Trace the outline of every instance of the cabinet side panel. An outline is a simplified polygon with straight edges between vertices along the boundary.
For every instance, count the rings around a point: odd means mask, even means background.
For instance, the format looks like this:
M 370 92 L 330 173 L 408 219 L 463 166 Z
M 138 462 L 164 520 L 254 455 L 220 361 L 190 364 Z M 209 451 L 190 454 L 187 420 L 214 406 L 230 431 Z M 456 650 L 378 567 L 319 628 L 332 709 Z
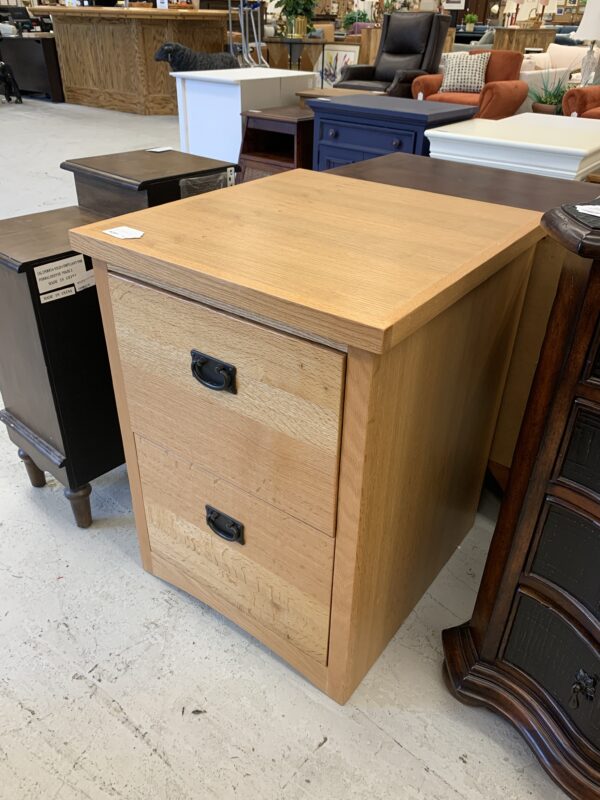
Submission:
M 473 524 L 528 278 L 533 251 L 529 250 L 381 357 L 349 350 L 342 441 L 341 467 L 331 626 L 328 693 L 342 703 L 347 699 Z
M 145 569 L 152 572 L 152 566 L 148 533 L 144 508 L 135 442 L 131 428 L 118 345 L 116 336 L 106 263 L 94 259 L 97 289 L 110 364 L 117 408 L 131 491 L 133 508 L 142 564 Z
M 55 401 L 51 386 L 28 282 L 28 275 L 3 267 L 0 270 L 0 339 L 2 346 L 0 357 L 0 389 L 5 407 L 32 431 L 57 450 L 64 454 L 64 445 L 55 406 Z

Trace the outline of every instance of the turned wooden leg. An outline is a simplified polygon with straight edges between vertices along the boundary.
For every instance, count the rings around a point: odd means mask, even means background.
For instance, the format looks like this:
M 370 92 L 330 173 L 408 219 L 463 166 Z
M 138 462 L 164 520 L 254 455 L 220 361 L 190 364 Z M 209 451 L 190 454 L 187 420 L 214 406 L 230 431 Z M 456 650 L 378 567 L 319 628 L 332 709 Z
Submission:
M 75 491 L 65 487 L 64 492 L 65 497 L 69 500 L 75 519 L 77 526 L 81 528 L 86 528 L 90 526 L 92 522 L 90 500 L 91 488 L 90 484 L 86 484 Z
M 19 448 L 18 453 L 19 458 L 23 461 L 32 486 L 39 488 L 44 487 L 46 484 L 45 473 L 35 464 L 31 458 L 23 449 Z

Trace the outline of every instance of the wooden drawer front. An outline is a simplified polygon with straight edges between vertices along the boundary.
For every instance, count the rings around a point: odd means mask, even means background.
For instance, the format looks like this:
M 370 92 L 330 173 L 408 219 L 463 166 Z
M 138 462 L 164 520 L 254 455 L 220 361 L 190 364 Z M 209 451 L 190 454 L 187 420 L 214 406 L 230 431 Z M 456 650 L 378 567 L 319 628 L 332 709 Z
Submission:
M 600 655 L 597 648 L 592 647 L 578 632 L 553 611 L 527 596 L 521 595 L 504 655 L 504 659 L 525 672 L 549 693 L 590 743 L 600 750 Z M 589 682 L 589 690 L 577 692 L 578 700 L 576 708 L 572 707 L 574 685 L 582 687 Z
M 174 566 L 181 575 L 198 588 L 197 596 L 210 605 L 214 597 L 223 599 L 241 614 L 240 625 L 247 618 L 265 627 L 319 662 L 326 664 L 327 656 L 334 541 L 281 511 L 244 492 L 207 471 L 140 437 L 135 437 L 151 551 Z M 210 530 L 206 520 L 206 504 L 227 514 L 244 525 L 244 544 L 226 542 Z
M 531 572 L 549 580 L 566 591 L 590 610 L 600 620 L 600 523 L 571 509 L 552 503 L 547 506 L 546 512 L 539 541 L 531 567 Z
M 341 406 L 345 355 L 171 295 L 111 275 L 110 286 L 118 342 L 132 427 L 134 431 L 179 453 L 217 475 L 328 534 L 334 535 Z M 192 374 L 190 353 L 192 348 L 236 367 L 237 394 L 207 389 Z
M 560 478 L 583 489 L 587 493 L 592 493 L 600 498 L 600 414 L 596 409 L 578 404 L 574 413 L 574 418 L 569 426 L 570 432 L 559 474 Z
M 396 152 L 412 153 L 414 150 L 415 132 L 405 130 L 397 130 L 372 126 L 337 122 L 332 120 L 322 120 L 320 124 L 319 137 L 320 142 L 333 145 L 348 146 L 385 153 Z

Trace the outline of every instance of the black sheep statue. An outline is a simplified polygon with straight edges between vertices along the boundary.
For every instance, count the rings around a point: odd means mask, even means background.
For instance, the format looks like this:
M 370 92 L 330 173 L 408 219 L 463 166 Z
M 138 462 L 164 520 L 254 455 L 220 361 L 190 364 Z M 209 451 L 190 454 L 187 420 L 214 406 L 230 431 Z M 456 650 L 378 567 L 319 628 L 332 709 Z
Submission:
M 221 69 L 239 68 L 239 64 L 236 58 L 229 53 L 209 53 L 197 52 L 178 43 L 165 43 L 159 48 L 154 57 L 156 61 L 167 61 L 173 72 L 216 70 Z
M 3 90 L 6 102 L 10 103 L 13 95 L 17 103 L 22 103 L 22 97 L 11 67 L 6 62 L 0 61 L 0 86 Z

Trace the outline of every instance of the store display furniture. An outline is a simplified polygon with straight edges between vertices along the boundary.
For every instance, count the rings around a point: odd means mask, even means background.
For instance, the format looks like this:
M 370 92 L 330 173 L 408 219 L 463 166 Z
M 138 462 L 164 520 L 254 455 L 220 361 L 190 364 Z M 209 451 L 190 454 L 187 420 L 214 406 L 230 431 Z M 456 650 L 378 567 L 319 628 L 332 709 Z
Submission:
M 246 111 L 242 114 L 244 125 L 243 141 L 239 160 L 241 171 L 240 180 L 246 181 L 287 170 L 298 168 L 310 169 L 312 164 L 314 115 L 310 109 L 295 105 L 271 109 Z
M 464 703 L 485 705 L 515 724 L 552 778 L 575 800 L 599 800 L 600 792 L 600 442 L 600 218 L 578 214 L 572 205 L 545 214 L 543 225 L 566 249 L 587 259 L 571 257 L 564 268 L 516 452 L 510 483 L 499 517 L 472 619 L 468 624 L 443 632 L 445 663 L 450 689 Z
M 598 196 L 600 189 L 586 182 L 568 181 L 513 172 L 401 154 L 394 154 L 336 169 L 333 173 L 357 179 L 431 192 L 452 197 L 458 197 L 544 212 L 558 206 L 563 202 L 588 203 Z M 500 486 L 506 486 L 518 435 L 566 251 L 554 239 L 546 236 L 537 244 L 510 364 L 489 456 L 489 467 Z
M 269 63 L 273 66 L 288 68 L 292 70 L 302 70 L 315 71 L 319 60 L 323 55 L 326 46 L 329 42 L 323 37 L 307 37 L 303 38 L 279 36 L 265 37 L 265 41 L 268 46 L 269 56 Z M 324 79 L 321 72 L 320 80 L 321 86 Z M 286 57 L 281 58 L 284 52 Z
M 600 86 L 595 85 L 568 90 L 563 97 L 562 109 L 564 116 L 569 117 L 573 115 L 584 118 L 600 120 Z
M 362 94 L 356 96 L 352 95 L 330 100 L 309 100 L 308 104 L 315 113 L 314 134 L 313 169 L 320 171 L 382 155 L 391 152 L 401 152 L 428 155 L 429 144 L 424 132 L 429 128 L 471 118 L 476 111 L 472 106 L 440 104 L 383 96 Z
M 526 98 L 528 91 L 527 83 L 518 79 L 523 58 L 522 54 L 508 51 L 495 50 L 491 52 L 486 73 L 486 83 L 480 93 L 453 92 L 441 92 L 443 74 L 421 76 L 415 79 L 412 85 L 412 95 L 415 99 L 420 96 L 429 101 L 458 104 L 472 105 L 477 107 L 477 117 L 485 119 L 499 119 L 514 115 Z M 481 51 L 473 50 L 471 54 L 476 54 Z
M 236 164 L 191 155 L 168 149 L 162 152 L 143 150 L 68 160 L 61 164 L 61 168 L 73 173 L 79 206 L 95 212 L 106 218 L 120 214 L 177 200 L 202 188 L 212 189 L 233 184 L 238 168 Z
M 397 97 L 411 97 L 411 82 L 416 76 L 437 71 L 450 22 L 450 16 L 425 12 L 396 12 L 384 15 L 379 49 L 373 65 L 357 65 L 344 67 L 341 80 L 334 87 L 378 90 Z
M 242 139 L 242 112 L 252 109 L 262 109 L 295 104 L 297 91 L 314 87 L 319 79 L 317 73 L 263 68 L 244 68 L 233 70 L 220 70 L 172 73 L 176 80 L 179 114 L 180 146 L 183 151 L 206 157 L 237 163 L 239 157 Z
M 64 102 L 64 96 L 55 40 L 53 35 L 48 33 L 41 33 L 34 36 L 30 34 L 26 37 L 5 37 L 0 39 L 0 59 L 10 64 L 19 87 L 21 91 L 43 94 L 50 98 L 55 103 Z
M 351 96 L 355 94 L 376 94 L 381 95 L 385 93 L 368 90 L 362 90 L 338 89 L 331 87 L 324 87 L 320 88 L 300 90 L 296 94 L 299 99 L 301 107 L 308 108 L 307 101 L 311 99 L 326 98 L 337 98 L 347 96 Z
M 154 53 L 165 41 L 175 41 L 199 51 L 222 52 L 226 38 L 227 11 L 107 7 L 66 7 L 57 5 L 34 7 L 31 12 L 46 15 L 51 12 L 66 102 L 140 114 L 177 114 L 175 89 L 166 63 L 154 61 Z
M 427 136 L 430 142 L 430 154 L 433 158 L 450 160 L 572 180 L 583 180 L 588 174 L 598 171 L 600 164 L 600 140 L 597 123 L 593 120 L 559 116 L 524 113 L 513 117 L 500 120 L 475 119 L 427 131 Z
M 195 595 L 252 633 L 335 699 L 344 703 L 473 523 L 534 248 L 541 235 L 538 213 L 431 194 L 296 169 L 206 196 L 139 212 L 111 221 L 145 231 L 142 240 L 119 241 L 102 233 L 105 222 L 70 232 L 73 247 L 93 256 L 124 439 L 143 564 L 149 571 Z
M 519 52 L 523 54 L 530 48 L 540 49 L 545 52 L 550 44 L 555 41 L 556 31 L 552 28 L 531 28 L 497 27 L 494 32 L 494 50 L 509 51 Z
M 70 247 L 68 239 L 68 228 L 98 220 L 98 215 L 76 206 L 0 221 L 0 387 L 5 405 L 0 415 L 10 438 L 17 446 L 33 486 L 40 487 L 45 484 L 44 471 L 50 472 L 63 484 L 77 523 L 81 528 L 91 525 L 89 498 L 91 480 L 121 464 L 124 458 L 108 360 L 91 266 Z M 56 268 L 52 287 L 49 280 L 38 285 L 38 277 Z
M 19 451 L 34 487 L 45 485 L 44 471 L 49 471 L 63 484 L 79 527 L 91 525 L 90 481 L 122 463 L 124 458 L 107 354 L 91 265 L 69 246 L 68 229 L 119 213 L 176 200 L 183 194 L 215 185 L 217 179 L 233 181 L 231 165 L 171 151 L 161 152 L 137 151 L 66 161 L 62 166 L 75 174 L 79 206 L 0 221 L 0 387 L 6 407 L 0 416 Z

